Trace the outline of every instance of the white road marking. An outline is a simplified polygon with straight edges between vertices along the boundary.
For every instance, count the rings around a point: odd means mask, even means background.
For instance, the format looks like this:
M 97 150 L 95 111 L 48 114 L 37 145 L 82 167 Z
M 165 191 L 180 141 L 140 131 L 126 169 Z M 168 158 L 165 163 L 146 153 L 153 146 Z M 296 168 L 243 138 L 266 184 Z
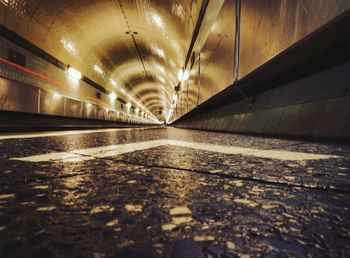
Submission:
M 189 142 L 173 140 L 169 140 L 168 139 L 167 144 L 172 145 L 202 150 L 215 152 L 227 154 L 244 154 L 250 152 L 257 150 L 255 149 L 248 148 L 222 145 L 218 145 L 206 143 Z
M 110 132 L 123 131 L 138 130 L 142 130 L 146 129 L 155 128 L 156 127 L 142 127 L 140 128 L 122 128 L 104 129 L 84 130 L 77 130 L 63 131 L 45 132 L 41 132 L 29 133 L 21 134 L 15 133 L 17 134 L 12 134 L 0 135 L 0 140 L 15 139 L 36 138 L 46 137 L 63 136 L 69 135 L 86 134 L 99 133 Z
M 116 145 L 109 145 L 111 146 L 93 148 L 85 149 L 74 151 L 72 151 L 76 154 L 78 154 L 86 156 L 92 156 L 98 158 L 110 157 L 115 156 L 126 153 L 142 150 L 158 147 L 164 145 L 166 145 L 165 140 L 156 140 L 154 141 L 149 141 L 132 143 Z
M 238 147 L 223 145 L 218 145 L 203 143 L 188 142 L 176 141 L 170 141 L 170 144 L 189 148 L 198 149 L 215 152 L 227 154 L 238 154 L 257 157 L 273 159 L 286 160 L 292 161 L 311 160 L 324 159 L 335 158 L 339 158 L 339 156 L 332 155 L 318 154 L 298 152 L 287 151 L 277 150 L 268 150 Z
M 41 155 L 38 155 L 21 158 L 14 158 L 14 160 L 20 160 L 22 161 L 37 162 L 49 161 L 64 160 L 76 158 L 80 158 L 83 156 L 67 152 L 54 152 L 52 153 L 45 154 Z
M 153 148 L 161 146 L 171 145 L 214 152 L 235 155 L 239 154 L 241 155 L 289 161 L 316 160 L 334 158 L 340 158 L 340 156 L 320 154 L 274 150 L 267 150 L 248 148 L 220 145 L 205 143 L 200 143 L 170 140 L 155 140 L 153 141 L 148 141 L 106 146 L 100 147 L 74 150 L 67 152 L 56 152 L 40 155 L 17 158 L 12 158 L 12 160 L 16 160 L 34 162 L 45 162 L 52 161 L 71 162 L 75 162 L 115 156 L 126 153 Z

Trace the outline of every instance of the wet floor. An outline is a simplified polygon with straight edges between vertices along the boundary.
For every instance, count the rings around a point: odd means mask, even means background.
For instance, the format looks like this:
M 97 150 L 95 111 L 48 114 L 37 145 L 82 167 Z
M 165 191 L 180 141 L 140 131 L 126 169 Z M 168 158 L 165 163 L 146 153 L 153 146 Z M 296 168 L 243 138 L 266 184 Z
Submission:
M 223 257 L 350 257 L 350 146 L 309 142 L 183 130 L 170 128 L 143 129 L 66 132 L 51 133 L 39 138 L 38 134 L 0 136 L 0 257 L 173 257 L 178 258 Z

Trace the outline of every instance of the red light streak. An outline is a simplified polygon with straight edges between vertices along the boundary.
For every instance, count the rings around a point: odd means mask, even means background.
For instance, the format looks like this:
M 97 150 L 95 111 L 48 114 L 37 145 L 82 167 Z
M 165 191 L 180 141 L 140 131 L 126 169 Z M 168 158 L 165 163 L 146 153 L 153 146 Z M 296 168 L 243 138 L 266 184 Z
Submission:
M 6 64 L 19 69 L 28 73 L 43 80 L 47 81 L 54 84 L 59 87 L 69 91 L 69 87 L 49 77 L 31 70 L 19 65 L 9 61 L 5 59 L 0 57 L 0 61 Z M 84 98 L 86 98 L 98 103 L 99 103 L 104 106 L 109 107 L 108 105 L 101 101 L 95 98 L 94 98 L 82 93 L 78 93 L 78 95 Z

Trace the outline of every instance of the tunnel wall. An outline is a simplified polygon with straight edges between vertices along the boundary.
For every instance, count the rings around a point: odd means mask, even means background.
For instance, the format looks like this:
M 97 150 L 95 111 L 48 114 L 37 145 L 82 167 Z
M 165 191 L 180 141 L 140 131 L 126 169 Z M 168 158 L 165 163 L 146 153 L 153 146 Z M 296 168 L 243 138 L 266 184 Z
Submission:
M 342 65 L 320 72 L 267 91 L 256 96 L 253 104 L 244 99 L 216 109 L 213 109 L 205 113 L 176 122 L 174 126 L 184 128 L 223 131 L 227 132 L 271 135 L 339 139 L 343 139 L 350 140 L 350 62 Z
M 350 1 L 346 0 L 331 1 L 327 0 L 312 1 L 308 0 L 272 0 L 268 1 L 256 0 L 243 0 L 241 4 L 241 20 L 239 60 L 239 72 L 237 80 L 241 80 L 289 49 L 302 42 L 349 13 L 350 7 Z M 178 97 L 179 101 L 173 115 L 174 122 L 190 111 L 195 109 L 203 103 L 228 87 L 234 82 L 235 23 L 236 1 L 226 1 L 212 29 L 206 42 L 196 51 L 201 53 L 201 57 L 197 59 L 191 70 L 190 80 L 182 85 L 182 89 Z M 304 55 L 310 55 L 314 53 L 300 53 Z M 317 53 L 319 49 L 312 50 Z
M 97 90 L 90 85 L 81 80 L 76 80 L 69 77 L 65 71 L 59 68 L 4 38 L 0 37 L 0 57 L 9 57 L 9 51 L 13 50 L 25 57 L 25 65 L 18 68 L 17 64 L 10 64 L 0 61 L 0 110 L 5 111 L 12 111 L 26 113 L 78 118 L 106 121 L 143 124 L 150 123 L 139 117 L 132 115 L 133 110 L 129 113 L 124 103 L 117 100 L 111 101 L 108 95 L 100 92 L 101 99 L 96 98 Z
M 240 79 L 283 51 L 299 41 L 303 40 L 313 32 L 332 22 L 333 20 L 347 12 L 350 8 L 350 1 L 346 0 L 339 0 L 335 1 L 323 0 L 314 1 L 310 0 L 271 0 L 267 1 L 255 0 L 243 0 L 241 11 L 241 44 L 240 55 L 239 78 Z
M 142 124 L 143 122 L 129 117 L 125 114 L 113 111 L 99 106 L 60 95 L 54 92 L 45 90 L 26 84 L 17 81 L 5 79 L 0 77 L 0 111 L 6 111 L 19 112 L 23 113 L 55 116 L 73 118 L 81 118 L 91 120 L 112 121 L 117 122 Z

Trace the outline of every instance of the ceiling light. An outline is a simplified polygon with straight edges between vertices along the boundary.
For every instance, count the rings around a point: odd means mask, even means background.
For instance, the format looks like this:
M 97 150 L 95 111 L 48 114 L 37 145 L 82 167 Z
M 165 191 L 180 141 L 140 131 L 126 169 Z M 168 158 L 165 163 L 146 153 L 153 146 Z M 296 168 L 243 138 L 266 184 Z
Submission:
M 59 93 L 55 92 L 54 91 L 53 96 L 55 99 L 60 99 L 62 97 Z
M 82 74 L 77 70 L 74 68 L 70 66 L 68 66 L 67 72 L 69 76 L 70 76 L 78 80 L 80 80 L 82 78 Z
M 117 99 L 117 95 L 113 92 L 109 94 L 110 99 L 111 101 L 115 101 Z
M 112 85 L 112 86 L 116 87 L 117 85 L 115 81 L 114 80 L 110 80 L 110 81 Z
M 68 52 L 71 54 L 74 54 L 76 51 L 75 44 L 74 44 L 67 39 L 63 38 L 60 41 L 60 42 L 67 51 Z
M 151 48 L 152 52 L 156 55 L 163 59 L 165 58 L 165 54 L 163 49 L 155 46 Z
M 178 78 L 180 81 L 184 81 L 188 80 L 190 75 L 188 71 L 186 69 L 185 71 L 182 69 L 181 68 L 178 74 Z
M 164 78 L 160 76 L 159 75 L 158 80 L 163 84 L 167 83 L 166 82 Z
M 176 102 L 178 97 L 177 94 L 174 94 L 173 97 L 173 101 Z
M 164 29 L 164 24 L 162 19 L 161 16 L 160 16 L 156 13 L 154 12 L 150 14 L 152 20 L 155 25 L 159 28 Z
M 95 64 L 93 67 L 94 71 L 99 75 L 102 77 L 104 77 L 105 73 L 102 69 L 102 68 Z
M 183 20 L 185 19 L 186 11 L 185 13 L 184 7 L 180 4 L 176 2 L 174 2 L 172 6 L 172 13 L 173 13 L 179 17 Z

